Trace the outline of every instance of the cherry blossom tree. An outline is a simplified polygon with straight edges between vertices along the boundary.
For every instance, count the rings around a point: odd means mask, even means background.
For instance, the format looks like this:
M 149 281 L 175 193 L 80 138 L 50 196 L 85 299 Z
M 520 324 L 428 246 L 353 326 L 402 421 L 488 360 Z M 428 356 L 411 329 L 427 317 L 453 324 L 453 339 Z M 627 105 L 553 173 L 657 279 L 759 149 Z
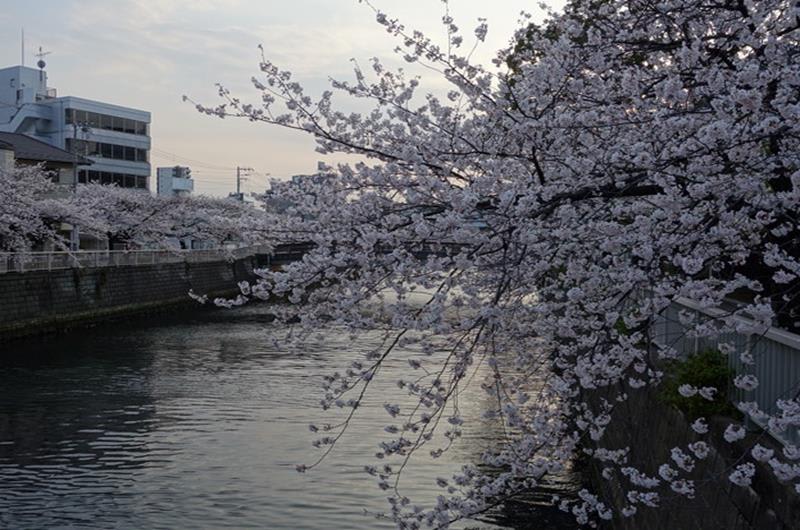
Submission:
M 158 197 L 142 191 L 98 184 L 81 185 L 70 201 L 78 210 L 88 212 L 88 219 L 81 223 L 82 232 L 106 239 L 110 247 L 181 249 L 190 240 L 197 240 L 209 247 L 221 247 L 227 244 L 242 245 L 267 242 L 270 236 L 269 224 L 265 213 L 248 204 L 230 199 L 199 196 L 195 197 Z
M 10 252 L 57 249 L 67 251 L 69 246 L 69 227 L 78 226 L 82 234 L 107 240 L 109 247 L 177 249 L 193 239 L 210 248 L 261 244 L 268 245 L 281 235 L 285 217 L 272 215 L 253 205 L 230 199 L 200 196 L 192 197 L 156 197 L 144 191 L 97 184 L 81 185 L 74 191 L 55 184 L 48 172 L 39 166 L 21 166 L 0 172 L 0 250 Z
M 61 220 L 66 217 L 75 217 L 79 213 L 71 210 L 58 199 L 57 187 L 47 170 L 35 165 L 16 167 L 4 170 L 0 168 L 0 251 L 24 252 L 50 245 L 64 248 L 64 238 L 60 232 Z
M 171 211 L 171 223 L 165 232 L 180 240 L 194 239 L 216 247 L 222 247 L 229 243 L 237 246 L 248 245 L 268 245 L 278 238 L 283 219 L 270 214 L 250 203 L 231 199 L 205 196 L 196 196 L 192 197 L 174 197 L 167 200 L 166 205 Z
M 787 1 L 571 0 L 562 13 L 550 13 L 542 24 L 526 22 L 490 69 L 471 62 L 471 49 L 486 37 L 487 25 L 481 20 L 471 36 L 462 33 L 449 13 L 443 19 L 449 41 L 440 45 L 365 2 L 398 45 L 399 56 L 441 76 L 451 85 L 446 95 L 419 94 L 424 81 L 374 59 L 368 71 L 357 67 L 353 81 L 334 80 L 333 90 L 313 99 L 289 73 L 264 58 L 253 83 L 260 101 L 250 104 L 220 86 L 221 105 L 196 107 L 211 116 L 235 116 L 314 134 L 319 152 L 358 155 L 363 162 L 319 167 L 324 179 L 309 179 L 287 197 L 294 234 L 316 245 L 305 257 L 244 290 L 255 297 L 285 296 L 292 304 L 274 309 L 302 335 L 324 326 L 386 330 L 386 344 L 325 379 L 322 408 L 344 408 L 347 420 L 334 426 L 313 427 L 325 455 L 335 446 L 384 364 L 403 355 L 400 346 L 413 344 L 430 355 L 424 362 L 409 358 L 409 375 L 397 382 L 399 392 L 413 396 L 415 405 L 401 408 L 399 398 L 384 395 L 388 435 L 379 445 L 379 464 L 364 467 L 391 494 L 389 515 L 403 528 L 442 527 L 487 510 L 505 498 L 536 488 L 583 450 L 625 494 L 626 505 L 619 509 L 588 490 L 567 506 L 581 523 L 632 515 L 638 510 L 658 508 L 666 498 L 693 497 L 696 486 L 689 473 L 709 452 L 705 441 L 674 448 L 656 477 L 625 463 L 629 448 L 606 446 L 606 429 L 616 406 L 661 383 L 663 362 L 680 354 L 670 344 L 653 345 L 652 324 L 679 296 L 716 309 L 732 297 L 740 302 L 711 323 L 695 323 L 692 333 L 718 343 L 720 351 L 751 363 L 750 353 L 722 340 L 729 332 L 760 332 L 777 323 L 796 330 L 800 291 L 800 245 L 797 210 L 800 199 L 800 53 L 797 4 Z M 467 384 L 483 384 L 493 403 L 485 414 L 501 422 L 505 443 L 482 456 L 493 472 L 469 466 L 440 483 L 442 495 L 435 506 L 418 506 L 397 487 L 402 469 L 422 450 L 439 457 L 462 432 L 458 395 Z M 800 401 L 790 395 L 777 405 L 781 413 L 768 418 L 753 402 L 739 407 L 779 431 L 800 426 Z M 753 459 L 767 462 L 781 480 L 800 484 L 799 450 L 789 446 L 783 455 L 754 449 Z M 333 106 L 334 90 L 374 104 L 368 113 L 348 113 Z M 750 485 L 756 469 L 749 461 L 729 470 L 732 484 Z M 686 387 L 680 393 L 712 399 L 719 389 Z M 478 366 L 488 366 L 493 375 L 487 382 L 471 379 Z M 426 303 L 413 304 L 411 293 L 422 288 L 431 293 Z M 743 429 L 732 419 L 725 439 L 734 442 Z M 708 436 L 705 418 L 692 424 L 697 436 Z M 734 381 L 742 389 L 758 384 L 753 376 Z

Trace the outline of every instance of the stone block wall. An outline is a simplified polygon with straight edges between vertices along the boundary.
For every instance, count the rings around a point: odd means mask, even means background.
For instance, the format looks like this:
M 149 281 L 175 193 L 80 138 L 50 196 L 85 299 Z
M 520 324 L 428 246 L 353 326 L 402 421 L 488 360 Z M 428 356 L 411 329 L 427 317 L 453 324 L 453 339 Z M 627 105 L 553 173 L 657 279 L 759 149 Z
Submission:
M 0 275 L 0 338 L 44 333 L 125 315 L 153 311 L 176 304 L 196 304 L 186 295 L 190 289 L 199 294 L 213 296 L 236 295 L 238 281 L 254 279 L 255 258 L 244 258 L 232 262 L 180 263 L 84 269 L 65 269 L 50 271 L 13 272 Z
M 747 453 L 755 442 L 779 452 L 781 445 L 764 432 L 752 432 L 744 439 L 732 444 L 724 441 L 722 434 L 730 420 L 723 417 L 709 417 L 709 434 L 702 436 L 695 433 L 685 415 L 662 401 L 653 389 L 630 390 L 629 400 L 617 403 L 600 446 L 609 449 L 629 448 L 627 463 L 645 472 L 649 476 L 658 478 L 658 465 L 671 462 L 669 453 L 674 446 L 682 447 L 687 454 L 686 444 L 701 440 L 709 444 L 710 452 L 707 458 L 698 461 L 688 477 L 694 481 L 696 493 L 692 500 L 671 491 L 665 484 L 652 490 L 639 489 L 645 491 L 656 491 L 661 495 L 660 509 L 640 509 L 632 518 L 616 517 L 607 527 L 616 530 L 786 530 L 800 528 L 800 500 L 791 483 L 781 484 L 764 464 L 753 460 Z M 605 503 L 620 509 L 628 504 L 624 491 L 619 490 L 616 479 L 630 485 L 625 478 L 617 476 L 615 481 L 604 480 L 596 461 L 590 461 L 589 478 Z M 728 477 L 735 465 L 744 461 L 753 462 L 757 470 L 751 487 L 742 488 L 731 483 Z M 610 389 L 603 398 L 613 403 L 618 396 Z

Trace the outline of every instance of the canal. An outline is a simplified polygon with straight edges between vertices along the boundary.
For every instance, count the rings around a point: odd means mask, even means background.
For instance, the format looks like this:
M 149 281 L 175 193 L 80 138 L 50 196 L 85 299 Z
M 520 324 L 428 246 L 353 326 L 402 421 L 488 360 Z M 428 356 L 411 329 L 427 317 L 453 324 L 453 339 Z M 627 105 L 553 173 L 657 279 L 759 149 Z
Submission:
M 386 496 L 361 469 L 372 462 L 387 417 L 382 407 L 389 393 L 397 394 L 396 377 L 409 366 L 406 361 L 387 364 L 353 423 L 333 454 L 318 467 L 300 475 L 294 465 L 311 461 L 316 454 L 308 424 L 331 421 L 318 407 L 321 377 L 346 366 L 379 339 L 369 333 L 352 342 L 349 335 L 332 330 L 291 352 L 270 345 L 280 326 L 270 321 L 264 304 L 229 310 L 206 310 L 159 318 L 155 321 L 115 323 L 56 337 L 3 344 L 0 361 L 0 529 L 125 529 L 206 529 L 229 528 L 307 529 L 392 528 L 392 524 L 369 514 L 387 510 Z M 434 483 L 467 463 L 478 463 L 481 451 L 496 440 L 496 428 L 479 418 L 486 397 L 476 383 L 459 399 L 463 414 L 474 419 L 453 448 L 438 460 L 422 457 L 406 470 L 400 489 L 420 503 L 431 504 L 442 490 Z M 552 478 L 545 491 L 458 527 L 489 529 L 574 529 L 574 521 L 549 505 L 551 493 L 569 497 L 581 486 L 578 474 L 571 471 Z

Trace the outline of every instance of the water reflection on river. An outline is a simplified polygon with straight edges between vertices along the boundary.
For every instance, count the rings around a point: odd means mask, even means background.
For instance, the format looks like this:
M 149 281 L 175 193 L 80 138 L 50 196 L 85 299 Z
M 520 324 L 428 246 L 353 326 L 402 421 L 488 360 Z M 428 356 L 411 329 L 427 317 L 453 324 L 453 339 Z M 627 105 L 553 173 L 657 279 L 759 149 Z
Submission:
M 42 341 L 27 341 L 3 345 L 0 362 L 0 527 L 13 529 L 94 528 L 180 529 L 249 528 L 380 528 L 393 526 L 363 513 L 386 509 L 385 497 L 362 471 L 366 456 L 374 453 L 386 416 L 381 407 L 395 377 L 408 364 L 388 366 L 348 434 L 331 458 L 306 475 L 297 474 L 293 465 L 310 460 L 308 424 L 326 419 L 318 407 L 320 377 L 348 364 L 369 342 L 353 344 L 348 337 L 331 331 L 299 355 L 271 349 L 269 337 L 278 330 L 267 318 L 265 305 L 226 311 L 206 311 L 153 323 L 116 324 Z M 491 426 L 477 422 L 444 458 L 409 467 L 403 484 L 416 500 L 433 499 L 440 491 L 433 481 L 468 462 L 477 462 L 481 450 L 494 436 Z M 518 506 L 465 526 L 479 528 L 572 528 L 574 524 L 544 503 L 530 498 L 522 510 Z M 477 417 L 484 397 L 477 390 L 461 400 L 465 415 Z M 557 477 L 552 489 L 566 494 L 575 488 L 574 476 Z

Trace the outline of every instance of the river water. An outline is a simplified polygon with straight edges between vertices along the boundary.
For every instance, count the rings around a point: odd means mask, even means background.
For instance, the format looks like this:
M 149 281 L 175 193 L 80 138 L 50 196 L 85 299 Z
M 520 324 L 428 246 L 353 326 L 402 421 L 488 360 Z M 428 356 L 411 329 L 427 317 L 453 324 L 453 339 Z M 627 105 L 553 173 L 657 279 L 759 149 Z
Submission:
M 382 407 L 389 392 L 397 393 L 393 377 L 409 367 L 405 362 L 387 365 L 349 430 L 332 455 L 319 466 L 304 474 L 296 473 L 294 464 L 311 461 L 315 453 L 307 425 L 330 420 L 318 407 L 321 377 L 344 367 L 378 340 L 368 334 L 355 341 L 334 330 L 304 345 L 302 352 L 290 352 L 272 347 L 270 337 L 282 330 L 268 318 L 266 305 L 256 305 L 230 310 L 198 311 L 141 322 L 115 323 L 52 338 L 3 344 L 0 353 L 0 529 L 210 529 L 229 528 L 308 529 L 393 528 L 392 524 L 369 514 L 387 510 L 385 496 L 361 469 L 371 463 L 387 417 Z M 400 491 L 429 505 L 441 491 L 434 482 L 466 463 L 478 463 L 480 452 L 496 438 L 493 426 L 477 420 L 451 450 L 438 460 L 422 459 L 406 469 Z M 579 485 L 578 474 L 571 472 L 552 478 L 547 492 L 459 526 L 463 528 L 574 529 L 573 521 L 550 506 L 549 493 L 571 496 Z M 485 397 L 477 386 L 459 398 L 465 416 L 478 418 Z

